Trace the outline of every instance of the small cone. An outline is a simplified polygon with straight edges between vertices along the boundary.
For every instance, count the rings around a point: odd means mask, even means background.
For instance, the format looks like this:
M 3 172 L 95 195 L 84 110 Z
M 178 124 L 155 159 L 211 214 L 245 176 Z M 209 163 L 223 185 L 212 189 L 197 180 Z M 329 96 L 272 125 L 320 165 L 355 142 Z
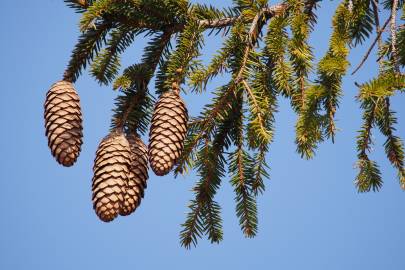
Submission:
M 173 167 L 182 153 L 184 145 L 184 140 L 186 136 L 188 116 L 187 109 L 184 102 L 179 95 L 178 91 L 173 90 L 162 94 L 155 106 L 149 137 L 149 157 L 150 165 L 155 174 L 159 176 L 167 175 Z
M 94 173 L 92 187 L 93 197 L 93 206 L 99 218 L 105 222 L 111 222 L 119 213 L 124 201 L 124 197 L 130 173 L 131 159 L 131 149 L 128 141 L 122 133 L 114 132 L 102 140 L 97 151 L 93 169 Z
M 79 97 L 72 83 L 67 81 L 60 81 L 52 85 L 46 96 L 46 100 L 44 106 L 44 112 L 46 135 L 48 138 L 48 144 L 51 150 L 52 154 L 61 165 L 68 167 L 73 165 L 76 161 L 80 153 L 82 142 L 82 117 Z
M 138 136 L 134 134 L 129 134 L 127 138 L 129 142 L 131 150 L 132 159 L 130 170 L 130 174 L 128 180 L 128 184 L 126 188 L 126 192 L 124 198 L 124 202 L 122 207 L 120 211 L 120 215 L 125 216 L 129 215 L 134 212 L 141 202 L 141 200 L 144 196 L 144 190 L 147 186 L 148 174 L 148 161 L 147 148 L 143 141 Z

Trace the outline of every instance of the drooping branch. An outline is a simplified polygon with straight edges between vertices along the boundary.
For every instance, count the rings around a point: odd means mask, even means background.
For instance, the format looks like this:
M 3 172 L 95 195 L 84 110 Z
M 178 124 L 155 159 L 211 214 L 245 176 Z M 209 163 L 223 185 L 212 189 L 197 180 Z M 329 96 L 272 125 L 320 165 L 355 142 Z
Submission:
M 162 33 L 158 41 L 159 46 L 154 50 L 153 54 L 149 56 L 145 56 L 143 60 L 143 64 L 147 66 L 147 71 L 143 75 L 142 81 L 137 85 L 142 87 L 144 92 L 149 84 L 149 83 L 153 76 L 161 58 L 161 56 L 165 49 L 173 33 L 172 31 L 168 31 Z M 121 117 L 115 117 L 115 124 L 116 128 L 122 130 L 126 124 L 129 116 L 135 107 L 140 101 L 139 95 L 134 95 L 133 98 L 126 100 L 125 104 L 126 103 L 123 107 L 124 109 Z
M 376 103 L 372 103 L 372 104 L 363 118 L 364 118 L 363 133 L 361 137 L 359 137 L 358 144 L 358 148 L 359 152 L 358 157 L 361 159 L 368 159 L 367 154 L 367 149 L 368 151 L 370 149 L 370 145 L 372 133 L 371 132 L 375 119 Z
M 375 123 L 375 118 L 377 107 L 378 100 L 374 99 L 370 100 L 362 100 L 362 108 L 364 109 L 363 116 L 363 124 L 361 129 L 357 138 L 357 142 L 358 158 L 357 167 L 360 169 L 355 181 L 355 184 L 359 192 L 369 192 L 372 188 L 372 190 L 377 191 L 381 188 L 382 182 L 379 169 L 377 164 L 373 161 L 369 159 L 367 151 L 369 151 L 371 147 L 372 141 L 372 129 Z
M 351 75 L 354 75 L 364 64 L 368 58 L 371 52 L 381 37 L 382 34 L 389 23 L 390 22 L 390 18 L 388 18 L 381 29 L 379 30 L 381 31 L 377 31 L 377 35 L 373 42 L 367 51 L 359 65 L 358 65 L 352 73 Z
M 186 222 L 182 224 L 183 229 L 180 234 L 181 243 L 185 248 L 190 248 L 191 244 L 197 245 L 197 237 L 201 237 L 206 232 L 212 243 L 222 241 L 222 222 L 220 214 L 220 206 L 213 200 L 221 183 L 221 179 L 224 174 L 224 160 L 220 150 L 213 146 L 206 138 L 204 147 L 199 151 L 196 166 L 200 167 L 199 174 L 200 178 L 193 190 L 195 194 L 195 199 L 191 201 L 189 208 L 191 210 L 187 216 Z
M 312 9 L 316 6 L 309 6 L 305 3 L 301 1 L 292 1 L 290 23 L 291 33 L 291 37 L 288 43 L 288 49 L 290 61 L 294 71 L 294 76 L 295 86 L 292 90 L 292 97 L 291 101 L 296 112 L 300 112 L 304 109 L 306 97 L 306 93 L 308 86 L 308 76 L 312 69 L 312 62 L 314 58 L 311 46 L 309 44 L 309 35 L 312 30 L 311 25 L 311 18 L 309 17 L 312 13 Z
M 82 34 L 79 39 L 72 53 L 71 58 L 66 69 L 64 73 L 64 80 L 75 82 L 81 74 L 82 70 L 91 62 L 103 46 L 105 42 L 105 38 L 107 34 L 111 29 L 113 25 L 109 22 L 105 22 L 98 24 L 96 28 L 90 29 Z
M 205 132 L 201 132 L 194 137 L 188 148 L 189 151 L 186 154 L 186 156 L 192 153 L 193 150 L 204 137 L 214 128 L 215 120 L 220 112 L 231 98 L 236 97 L 235 90 L 244 80 L 244 74 L 251 50 L 253 49 L 257 42 L 258 35 L 252 33 L 259 33 L 264 25 L 260 25 L 260 29 L 258 29 L 259 25 L 259 17 L 267 15 L 266 20 L 279 15 L 288 7 L 284 4 L 280 4 L 272 8 L 268 8 L 258 13 L 255 17 L 252 22 L 248 33 L 248 37 L 247 44 L 244 51 L 239 69 L 234 78 L 229 84 L 226 91 L 220 96 L 214 106 L 209 113 L 202 119 L 196 120 L 199 121 L 190 124 L 196 124 Z M 184 164 L 180 164 L 177 169 L 177 173 L 181 171 Z M 185 162 L 188 159 L 186 158 L 182 160 Z

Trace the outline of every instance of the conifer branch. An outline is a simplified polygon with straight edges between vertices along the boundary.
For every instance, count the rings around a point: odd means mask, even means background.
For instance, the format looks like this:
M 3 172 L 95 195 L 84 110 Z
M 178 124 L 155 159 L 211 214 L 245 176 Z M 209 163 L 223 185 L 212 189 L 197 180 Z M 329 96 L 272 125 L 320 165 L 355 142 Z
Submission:
M 130 46 L 134 39 L 137 34 L 137 31 L 133 31 L 127 27 L 119 27 L 119 26 L 111 32 L 110 38 L 107 43 L 107 48 L 103 49 L 97 56 L 93 62 L 91 68 L 91 73 L 100 84 L 108 85 L 114 78 L 117 74 L 119 70 L 120 66 L 120 55 L 124 52 L 126 48 Z
M 309 35 L 311 29 L 310 25 L 311 21 L 308 15 L 312 13 L 312 9 L 307 9 L 304 1 L 299 1 L 291 0 L 290 7 L 291 11 L 290 20 L 290 24 L 292 36 L 288 44 L 289 54 L 295 77 L 294 79 L 295 83 L 292 94 L 292 103 L 295 109 L 298 113 L 304 107 L 306 96 L 307 80 L 309 72 L 312 70 L 312 64 L 313 56 L 312 49 L 308 43 Z
M 248 133 L 254 133 L 248 136 L 249 138 L 253 137 L 257 137 L 254 139 L 252 138 L 250 141 L 250 146 L 253 147 L 264 144 L 266 145 L 271 142 L 272 136 L 272 132 L 268 128 L 269 124 L 268 123 L 271 117 L 272 111 L 270 111 L 272 108 L 268 101 L 263 92 L 259 92 L 259 89 L 255 89 L 255 93 L 251 88 L 247 82 L 244 79 L 243 82 L 244 87 L 248 94 L 249 106 L 251 114 L 251 118 L 250 122 L 248 126 Z M 257 99 L 262 99 L 259 105 L 259 100 Z
M 372 5 L 373 6 L 374 20 L 376 28 L 376 32 L 377 34 L 381 32 L 382 31 L 380 23 L 379 13 L 378 6 L 378 0 L 373 0 Z M 382 51 L 383 47 L 383 42 L 380 34 L 380 36 L 378 39 L 378 53 L 379 55 Z M 379 71 L 381 72 L 383 67 L 382 65 L 382 61 L 380 58 L 378 61 L 379 67 Z
M 220 185 L 224 172 L 224 161 L 221 152 L 221 150 L 216 148 L 206 139 L 204 147 L 199 151 L 196 166 L 200 169 L 199 172 L 200 179 L 194 189 L 195 197 L 190 206 L 190 211 L 187 217 L 186 222 L 182 224 L 183 229 L 180 234 L 181 243 L 185 248 L 190 248 L 191 244 L 197 245 L 197 237 L 201 237 L 202 234 L 207 233 L 211 242 L 218 242 L 222 240 L 222 221 L 220 215 L 220 207 L 213 199 Z
M 265 178 L 269 179 L 269 173 L 267 172 L 268 166 L 266 160 L 266 155 L 268 151 L 268 147 L 265 145 L 261 145 L 259 148 L 258 152 L 254 157 L 254 159 L 255 163 L 253 168 L 254 174 L 254 179 L 252 185 L 252 191 L 255 196 L 259 195 L 257 194 L 261 194 L 265 191 L 265 187 L 264 180 Z
M 367 157 L 361 159 L 356 163 L 360 171 L 356 178 L 355 183 L 357 187 L 359 192 L 363 193 L 364 192 L 370 192 L 372 189 L 375 193 L 380 190 L 383 184 L 381 177 L 381 173 L 378 166 L 375 162 L 368 159 Z
M 203 139 L 210 135 L 214 128 L 216 124 L 216 120 L 221 113 L 224 108 L 228 108 L 227 104 L 230 102 L 232 97 L 237 97 L 233 91 L 221 91 L 221 94 L 216 98 L 214 102 L 210 108 L 207 108 L 207 112 L 205 116 L 201 118 L 195 120 L 190 123 L 191 129 L 194 127 L 196 130 L 190 135 L 187 138 L 182 156 L 179 161 L 176 165 L 175 171 L 175 175 L 186 172 L 186 163 L 191 164 L 193 159 L 192 156 L 196 147 L 200 144 Z M 228 86 L 225 86 L 221 89 L 228 89 Z
M 377 0 L 342 1 L 336 10 L 332 21 L 333 31 L 329 41 L 329 48 L 317 65 L 316 74 L 312 73 L 314 61 L 309 35 L 315 29 L 317 0 L 290 0 L 269 6 L 266 0 L 237 0 L 230 9 L 220 9 L 202 4 L 193 4 L 188 0 L 145 0 L 127 1 L 105 0 L 64 0 L 68 5 L 83 14 L 80 23 L 81 35 L 74 49 L 64 76 L 65 80 L 75 82 L 87 65 L 91 65 L 91 73 L 100 83 L 109 84 L 113 81 L 113 88 L 119 90 L 111 126 L 112 130 L 143 134 L 149 130 L 154 100 L 148 88 L 152 79 L 156 78 L 154 86 L 157 95 L 179 93 L 186 81 L 191 87 L 191 92 L 204 92 L 210 80 L 222 73 L 229 72 L 232 80 L 211 92 L 215 95 L 198 117 L 192 118 L 186 128 L 185 107 L 181 104 L 181 130 L 169 119 L 170 125 L 166 126 L 167 118 L 177 118 L 161 111 L 150 126 L 163 130 L 159 137 L 151 134 L 152 145 L 171 148 L 170 153 L 163 153 L 163 167 L 171 168 L 175 165 L 174 176 L 195 168 L 199 179 L 193 189 L 194 195 L 180 233 L 181 244 L 187 248 L 197 244 L 198 239 L 206 235 L 213 244 L 223 239 L 221 207 L 214 199 L 223 179 L 228 174 L 235 193 L 236 213 L 243 232 L 248 238 L 257 234 L 257 196 L 265 190 L 264 179 L 268 177 L 266 158 L 275 130 L 274 126 L 278 94 L 290 98 L 291 106 L 298 114 L 296 137 L 297 152 L 304 158 L 312 158 L 319 143 L 328 138 L 334 140 L 336 131 L 335 116 L 343 93 L 342 82 L 349 66 L 348 57 L 350 49 L 368 39 L 375 26 L 377 35 L 353 74 L 363 67 L 374 47 L 378 44 L 380 71 L 379 77 L 359 86 L 358 100 L 363 112 L 363 124 L 357 137 L 358 174 L 355 181 L 359 192 L 378 191 L 383 183 L 378 165 L 368 157 L 372 144 L 372 128 L 377 127 L 386 138 L 384 145 L 387 158 L 398 171 L 401 185 L 405 189 L 405 151 L 401 139 L 395 135 L 397 119 L 390 107 L 390 99 L 398 92 L 405 92 L 405 76 L 399 72 L 405 61 L 405 30 L 395 24 L 396 10 L 404 4 L 404 0 L 384 0 L 382 7 L 392 12 L 390 17 L 381 28 Z M 153 37 L 146 47 L 140 63 L 131 65 L 117 78 L 121 55 L 141 32 Z M 204 42 L 204 34 L 221 33 L 226 37 L 225 43 L 205 68 L 199 58 Z M 174 105 L 159 101 L 169 111 L 178 109 L 177 96 L 173 95 Z M 391 39 L 382 34 L 391 22 Z M 168 132 L 173 134 L 174 141 L 162 139 Z M 154 159 L 154 153 L 149 153 L 149 158 Z M 380 61 L 384 56 L 390 61 Z M 267 24 L 267 32 L 262 31 Z
M 113 24 L 109 22 L 102 22 L 96 26 L 96 28 L 88 30 L 81 35 L 78 42 L 75 47 L 71 55 L 71 58 L 68 64 L 68 66 L 64 74 L 64 80 L 75 82 L 81 74 L 82 70 L 86 68 L 87 64 L 89 64 L 97 54 L 105 42 L 105 38 L 107 34 L 113 26 Z
M 177 90 L 182 82 L 183 82 L 190 68 L 192 60 L 198 56 L 199 56 L 199 51 L 202 46 L 203 42 L 202 31 L 198 25 L 193 22 L 195 21 L 189 21 L 189 22 L 179 36 L 176 49 L 172 54 L 168 60 L 166 64 L 165 71 L 165 76 L 157 81 L 157 87 L 160 92 L 166 91 L 172 89 L 173 85 L 177 85 Z
M 357 146 L 358 144 L 358 155 L 359 159 L 358 164 L 360 171 L 355 183 L 360 192 L 367 192 L 371 190 L 378 191 L 382 185 L 382 181 L 377 163 L 369 160 L 366 151 L 370 150 L 371 136 L 371 130 L 374 124 L 378 126 L 381 132 L 387 139 L 384 145 L 386 152 L 388 158 L 394 167 L 398 169 L 401 186 L 404 187 L 405 180 L 404 175 L 404 153 L 403 144 L 401 140 L 393 134 L 395 121 L 397 121 L 390 109 L 389 97 L 393 95 L 394 91 L 404 89 L 405 87 L 405 76 L 400 76 L 392 72 L 390 73 L 383 73 L 377 78 L 360 86 L 360 93 L 358 98 L 361 102 L 361 106 L 363 110 L 363 119 L 364 123 L 358 137 Z
M 377 120 L 377 124 L 381 132 L 387 139 L 384 144 L 387 157 L 393 166 L 398 169 L 398 174 L 401 186 L 403 189 L 405 186 L 405 181 L 404 158 L 404 146 L 402 140 L 398 137 L 393 134 L 395 130 L 394 125 L 398 122 L 394 114 L 390 109 L 390 98 L 387 96 L 382 104 L 381 112 L 378 116 Z
M 204 225 L 206 232 L 211 243 L 218 243 L 222 241 L 223 237 L 222 225 L 221 212 L 221 208 L 217 202 L 212 200 L 207 200 L 205 204 L 204 211 L 205 220 Z
M 190 248 L 192 243 L 195 247 L 198 242 L 198 238 L 202 238 L 201 237 L 205 230 L 202 217 L 203 208 L 203 204 L 200 203 L 195 200 L 192 200 L 189 206 L 190 212 L 188 213 L 186 221 L 181 225 L 184 227 L 180 234 L 181 245 L 188 249 Z
M 371 0 L 359 0 L 352 2 L 353 4 L 350 21 L 348 23 L 350 24 L 349 29 L 352 42 L 351 46 L 356 46 L 363 43 L 369 36 L 372 31 L 374 18 L 372 9 L 370 9 Z
M 131 73 L 131 68 L 127 69 L 123 76 L 127 79 L 131 80 L 130 84 L 135 84 L 137 87 L 137 93 L 133 93 L 130 95 L 131 97 L 125 98 L 123 102 L 119 106 L 118 110 L 115 116 L 114 115 L 113 127 L 122 130 L 125 126 L 131 113 L 138 104 L 138 107 L 141 101 L 142 101 L 142 97 L 145 97 L 148 85 L 153 76 L 158 65 L 161 59 L 163 53 L 165 49 L 168 45 L 173 32 L 163 32 L 150 46 L 145 49 L 146 53 L 143 58 L 143 62 L 140 66 L 139 72 L 137 71 Z
M 198 21 L 199 26 L 202 28 L 219 28 L 228 27 L 234 24 L 239 18 L 240 17 L 231 17 L 227 18 L 223 18 L 215 20 L 202 20 Z
M 368 158 L 367 153 L 370 149 L 370 144 L 372 143 L 371 136 L 371 130 L 373 126 L 373 124 L 375 120 L 376 102 L 371 103 L 371 108 L 369 108 L 363 118 L 364 118 L 364 123 L 362 133 L 360 137 L 359 135 L 358 146 L 359 153 L 358 155 L 360 159 Z M 366 109 L 366 104 L 365 107 Z
M 254 167 L 254 162 L 248 152 L 244 150 L 244 144 L 245 140 L 244 135 L 244 130 L 242 125 L 238 125 L 235 129 L 233 139 L 236 149 L 234 152 L 229 155 L 229 172 L 231 176 L 230 182 L 234 188 L 234 191 L 236 195 L 235 199 L 236 205 L 236 214 L 239 218 L 239 222 L 242 230 L 246 237 L 250 238 L 255 236 L 257 232 L 257 222 L 258 224 L 257 214 L 256 197 L 253 192 L 254 173 L 252 170 Z M 239 115 L 238 122 L 243 123 L 243 114 Z M 243 103 L 243 96 L 242 94 L 240 102 Z
M 257 208 L 255 196 L 252 191 L 253 177 L 253 173 L 251 169 L 253 166 L 253 161 L 246 151 L 243 150 L 242 145 L 239 145 L 236 151 L 230 155 L 230 163 L 231 183 L 235 190 L 236 196 L 235 200 L 237 204 L 236 207 L 236 211 L 241 226 L 245 236 L 250 238 L 255 236 L 257 232 L 257 226 L 258 222 L 257 217 Z
M 312 158 L 318 143 L 324 140 L 324 137 L 331 138 L 333 143 L 335 138 L 336 129 L 334 117 L 337 109 L 342 91 L 341 86 L 343 77 L 346 73 L 348 65 L 347 56 L 349 52 L 347 47 L 351 40 L 348 25 L 351 16 L 346 6 L 340 3 L 332 19 L 333 31 L 329 43 L 329 49 L 318 65 L 318 78 L 315 86 L 309 87 L 307 91 L 304 105 L 301 109 L 296 126 L 296 136 L 297 150 L 304 158 Z M 326 111 L 324 116 L 319 112 L 323 109 Z
M 247 80 L 242 80 L 243 84 L 245 87 L 246 91 L 247 91 L 249 96 L 253 103 L 254 107 L 257 112 L 256 114 L 259 119 L 259 122 L 262 123 L 261 109 L 260 108 L 258 104 L 258 102 L 252 90 L 246 81 Z M 264 130 L 264 125 L 262 127 Z
M 135 20 L 131 18 L 124 16 L 115 16 L 114 19 L 121 23 L 130 25 L 137 28 L 141 28 L 147 30 L 163 30 L 167 28 L 171 28 L 175 30 L 175 32 L 182 32 L 187 23 L 182 22 L 178 23 L 170 22 L 165 23 L 167 24 L 156 25 L 143 21 Z M 200 28 L 205 29 L 219 29 L 229 27 L 234 25 L 238 20 L 242 19 L 241 15 L 238 16 L 221 18 L 217 19 L 206 19 L 196 20 L 196 22 Z M 289 5 L 285 3 L 282 3 L 262 8 L 259 12 L 267 18 L 271 18 L 275 16 L 279 15 L 285 12 Z M 82 20 L 82 29 L 84 30 L 89 28 L 92 24 L 98 17 L 101 13 L 98 9 L 98 13 L 94 13 L 93 12 L 94 16 L 88 16 L 86 20 Z M 146 5 L 139 8 L 145 12 L 149 14 L 157 14 L 153 9 L 148 9 Z M 99 4 L 100 6 L 107 7 L 109 3 L 103 3 Z M 159 17 L 158 13 L 155 17 Z
M 235 91 L 238 86 L 243 80 L 246 67 L 249 57 L 250 53 L 252 49 L 256 44 L 258 35 L 252 33 L 259 33 L 262 29 L 257 29 L 259 25 L 259 19 L 254 19 L 250 27 L 247 43 L 245 47 L 239 70 L 238 71 L 234 79 L 226 88 L 225 94 L 222 94 L 222 97 L 218 99 L 218 101 L 213 108 L 210 108 L 210 112 L 204 119 L 200 119 L 198 122 L 201 131 L 199 135 L 194 136 L 192 142 L 188 142 L 187 147 L 188 151 L 182 156 L 188 157 L 192 153 L 194 148 L 205 135 L 210 133 L 214 126 L 215 120 L 219 112 L 223 109 L 225 104 L 232 95 L 235 96 Z M 182 172 L 184 168 L 185 162 L 190 160 L 187 158 L 182 158 L 176 169 L 176 173 Z M 264 16 L 263 12 L 256 15 L 255 17 L 259 17 Z M 282 10 L 287 7 L 284 4 Z M 268 19 L 271 19 L 270 15 Z
M 405 67 L 405 24 L 403 24 L 398 27 L 398 48 L 399 64 L 403 67 Z M 402 10 L 402 20 L 405 20 L 405 5 L 403 5 Z
M 268 67 L 271 74 L 271 80 L 275 83 L 273 83 L 279 93 L 286 97 L 291 98 L 292 92 L 292 70 L 291 63 L 286 60 L 286 56 L 287 50 L 286 46 L 288 43 L 288 35 L 286 30 L 287 22 L 287 18 L 284 16 L 278 16 L 272 20 L 269 24 L 265 41 L 266 46 L 263 53 Z
M 192 87 L 192 91 L 201 92 L 205 91 L 207 85 L 210 80 L 227 69 L 228 67 L 228 60 L 235 48 L 235 47 L 228 39 L 225 44 L 218 54 L 213 57 L 210 64 L 206 68 L 202 67 L 194 71 L 190 76 L 190 84 Z
M 382 186 L 382 181 L 380 173 L 378 166 L 375 162 L 370 160 L 366 151 L 370 151 L 371 137 L 371 130 L 375 121 L 375 117 L 378 104 L 378 99 L 371 99 L 369 100 L 364 100 L 362 103 L 362 108 L 364 109 L 363 116 L 363 120 L 364 122 L 362 127 L 357 138 L 358 158 L 357 166 L 360 170 L 355 180 L 355 184 L 359 192 L 368 192 L 372 190 L 377 192 Z
M 395 72 L 398 73 L 400 72 L 399 65 L 398 53 L 397 48 L 397 35 L 396 22 L 396 18 L 398 6 L 398 0 L 392 0 L 392 7 L 391 14 L 390 18 L 391 18 L 390 24 L 391 36 L 391 49 L 393 65 Z
M 197 23 L 201 26 L 199 27 L 208 28 L 221 28 L 228 27 L 232 25 L 242 17 L 240 16 L 237 17 L 233 17 L 223 18 L 215 20 L 201 20 Z M 281 14 L 287 9 L 288 5 L 284 3 L 279 4 L 273 5 L 269 7 L 265 7 L 259 12 L 261 17 L 263 14 L 266 18 L 270 18 L 278 15 Z M 254 22 L 254 24 L 258 24 L 257 23 L 258 16 L 255 17 L 256 22 Z
M 316 10 L 318 5 L 317 5 L 320 0 L 306 0 L 304 6 L 304 13 L 306 14 L 308 22 L 311 28 L 312 31 L 313 29 L 313 28 L 316 23 L 317 19 L 317 15 L 315 14 L 314 10 Z
M 385 29 L 388 25 L 391 19 L 389 18 L 388 18 L 382 27 L 381 30 L 377 30 L 377 35 L 369 48 L 366 53 L 363 57 L 361 61 L 351 74 L 352 75 L 354 75 L 357 71 L 361 69 L 361 68 L 364 64 L 368 58 L 375 45 L 378 43 L 381 38 L 381 36 Z
M 306 101 L 305 105 L 303 109 L 299 115 L 296 125 L 296 138 L 295 142 L 297 146 L 297 151 L 303 158 L 310 159 L 314 156 L 319 143 L 324 140 L 324 127 L 326 122 L 326 117 L 329 117 L 329 115 L 325 116 L 320 114 L 319 112 L 321 104 L 320 101 L 325 96 L 325 92 L 323 88 L 319 85 L 315 85 L 307 89 Z

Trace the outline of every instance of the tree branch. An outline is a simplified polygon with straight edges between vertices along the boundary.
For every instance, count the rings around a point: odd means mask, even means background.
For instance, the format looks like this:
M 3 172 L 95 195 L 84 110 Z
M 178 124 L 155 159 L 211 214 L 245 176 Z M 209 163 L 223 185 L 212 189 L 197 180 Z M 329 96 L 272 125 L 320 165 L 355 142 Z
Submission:
M 161 38 L 160 43 L 161 41 L 161 46 L 158 51 L 156 55 L 160 56 L 155 58 L 157 59 L 148 59 L 143 63 L 149 66 L 149 71 L 150 69 L 149 75 L 144 78 L 142 82 L 142 86 L 145 90 L 146 89 L 149 83 L 152 78 L 155 71 L 159 63 L 159 61 L 163 52 L 173 33 L 173 31 L 166 31 L 168 32 L 164 32 Z M 122 130 L 124 127 L 131 112 L 134 108 L 139 102 L 139 97 L 137 94 L 135 97 L 128 102 L 129 103 L 122 118 L 123 119 L 116 119 L 116 124 L 117 128 Z
M 234 24 L 237 20 L 241 18 L 240 16 L 236 17 L 233 17 L 223 18 L 215 20 L 200 20 L 199 22 L 199 26 L 205 28 L 218 28 L 230 26 Z M 288 5 L 283 3 L 279 4 L 278 4 L 268 7 L 262 9 L 261 12 L 263 14 L 267 17 L 273 17 L 282 13 L 287 9 Z
M 376 37 L 368 50 L 360 63 L 357 67 L 352 73 L 351 75 L 353 75 L 361 68 L 368 58 L 375 45 L 376 45 L 382 34 L 390 21 L 390 18 L 388 18 L 383 26 L 379 32 L 378 32 Z
M 378 0 L 373 0 L 372 2 L 374 17 L 376 28 L 377 33 L 380 33 L 381 31 L 380 21 L 379 16 L 378 4 Z M 381 51 L 383 44 L 381 37 L 381 34 L 380 37 L 378 39 L 378 51 L 377 56 L 380 51 Z M 380 72 L 382 69 L 382 63 L 381 59 L 378 59 L 379 66 Z
M 365 135 L 362 139 L 361 137 L 362 142 L 359 155 L 358 154 L 359 158 L 367 159 L 368 161 L 367 150 L 369 149 L 369 145 L 371 141 L 371 132 L 373 125 L 374 120 L 375 122 L 376 105 L 377 106 L 374 102 L 370 113 L 366 119 L 365 120 Z
M 273 6 L 265 8 L 255 16 L 249 31 L 249 37 L 248 44 L 246 47 L 242 61 L 241 67 L 236 77 L 230 85 L 227 92 L 220 98 L 218 102 L 218 106 L 215 106 L 207 117 L 199 122 L 202 127 L 202 130 L 205 130 L 211 126 L 215 119 L 218 113 L 225 103 L 231 94 L 235 95 L 234 91 L 235 87 L 243 81 L 243 73 L 247 63 L 249 56 L 250 51 L 255 45 L 257 41 L 257 37 L 251 34 L 256 27 L 259 21 L 258 17 L 262 16 L 266 16 L 267 19 L 269 19 L 280 14 L 286 10 L 288 6 L 285 4 L 278 4 Z M 219 25 L 223 27 L 231 25 L 237 21 L 239 17 L 229 18 L 213 21 L 204 20 L 200 25 L 205 25 L 205 27 L 215 27 L 215 25 Z M 201 139 L 205 136 L 205 132 L 202 132 L 194 138 L 192 149 L 196 146 Z
M 392 52 L 392 56 L 394 67 L 395 72 L 398 73 L 399 73 L 399 69 L 398 54 L 396 46 L 397 41 L 396 28 L 396 17 L 398 6 L 398 0 L 393 0 L 392 6 L 391 17 L 390 15 L 391 21 L 390 26 L 391 34 Z

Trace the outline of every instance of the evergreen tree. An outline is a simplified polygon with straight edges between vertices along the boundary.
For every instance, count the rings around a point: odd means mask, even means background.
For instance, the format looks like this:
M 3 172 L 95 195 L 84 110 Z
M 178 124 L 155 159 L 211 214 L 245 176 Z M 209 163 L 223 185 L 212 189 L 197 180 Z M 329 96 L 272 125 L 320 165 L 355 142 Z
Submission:
M 271 4 L 266 0 L 234 0 L 231 7 L 223 9 L 181 0 L 65 0 L 67 5 L 81 13 L 80 28 L 81 33 L 64 74 L 63 82 L 74 83 L 88 66 L 91 74 L 100 84 L 110 85 L 120 92 L 112 118 L 110 135 L 100 143 L 94 167 L 93 198 L 97 214 L 105 221 L 110 221 L 125 209 L 125 201 L 132 201 L 135 209 L 144 193 L 147 177 L 145 150 L 137 153 L 143 144 L 139 138 L 151 128 L 148 158 L 155 173 L 162 175 L 172 170 L 176 176 L 195 169 L 199 178 L 193 190 L 195 197 L 190 203 L 188 213 L 180 234 L 181 244 L 188 248 L 205 234 L 211 242 L 220 242 L 223 237 L 220 205 L 215 201 L 215 195 L 228 174 L 235 192 L 236 212 L 242 230 L 246 237 L 254 237 L 258 229 L 256 198 L 265 190 L 265 179 L 269 177 L 266 156 L 273 138 L 275 114 L 279 97 L 287 98 L 298 117 L 296 125 L 296 138 L 297 152 L 307 160 L 314 156 L 319 143 L 329 139 L 334 143 L 337 130 L 335 116 L 342 94 L 342 80 L 349 68 L 348 55 L 351 49 L 368 43 L 369 49 L 354 73 L 364 64 L 373 48 L 377 45 L 379 68 L 378 76 L 369 81 L 358 85 L 359 93 L 357 98 L 363 112 L 363 124 L 360 128 L 357 139 L 359 174 L 354 182 L 359 192 L 377 191 L 383 186 L 378 164 L 369 158 L 374 127 L 386 138 L 384 145 L 387 158 L 398 172 L 399 183 L 405 190 L 404 146 L 395 129 L 397 119 L 389 101 L 405 89 L 405 26 L 396 22 L 405 20 L 405 0 L 342 0 L 339 4 L 332 19 L 333 30 L 329 40 L 329 48 L 319 62 L 315 62 L 309 39 L 311 32 L 317 29 L 317 8 L 322 2 L 318 0 L 286 0 L 277 4 Z M 66 156 L 73 156 L 68 165 L 75 161 L 81 146 L 81 121 L 75 120 L 80 113 L 77 98 L 73 109 L 63 105 L 63 98 L 50 93 L 45 117 L 50 136 L 49 140 L 53 155 L 60 161 L 64 161 Z M 179 96 L 192 93 L 197 95 L 205 91 L 213 78 L 224 73 L 230 74 L 230 81 L 213 91 L 214 97 L 197 117 L 188 117 L 186 106 Z M 121 70 L 121 56 L 139 34 L 149 39 L 141 61 Z M 200 57 L 205 35 L 225 35 L 222 47 L 207 66 L 201 64 Z M 131 148 L 126 138 L 137 138 L 137 146 Z M 68 99 L 74 98 L 75 92 L 59 94 Z M 155 92 L 149 88 L 151 79 L 155 79 Z M 379 20 L 387 14 L 388 18 L 383 24 Z M 133 198 L 125 190 L 132 190 Z M 73 84 L 68 90 L 74 91 Z

